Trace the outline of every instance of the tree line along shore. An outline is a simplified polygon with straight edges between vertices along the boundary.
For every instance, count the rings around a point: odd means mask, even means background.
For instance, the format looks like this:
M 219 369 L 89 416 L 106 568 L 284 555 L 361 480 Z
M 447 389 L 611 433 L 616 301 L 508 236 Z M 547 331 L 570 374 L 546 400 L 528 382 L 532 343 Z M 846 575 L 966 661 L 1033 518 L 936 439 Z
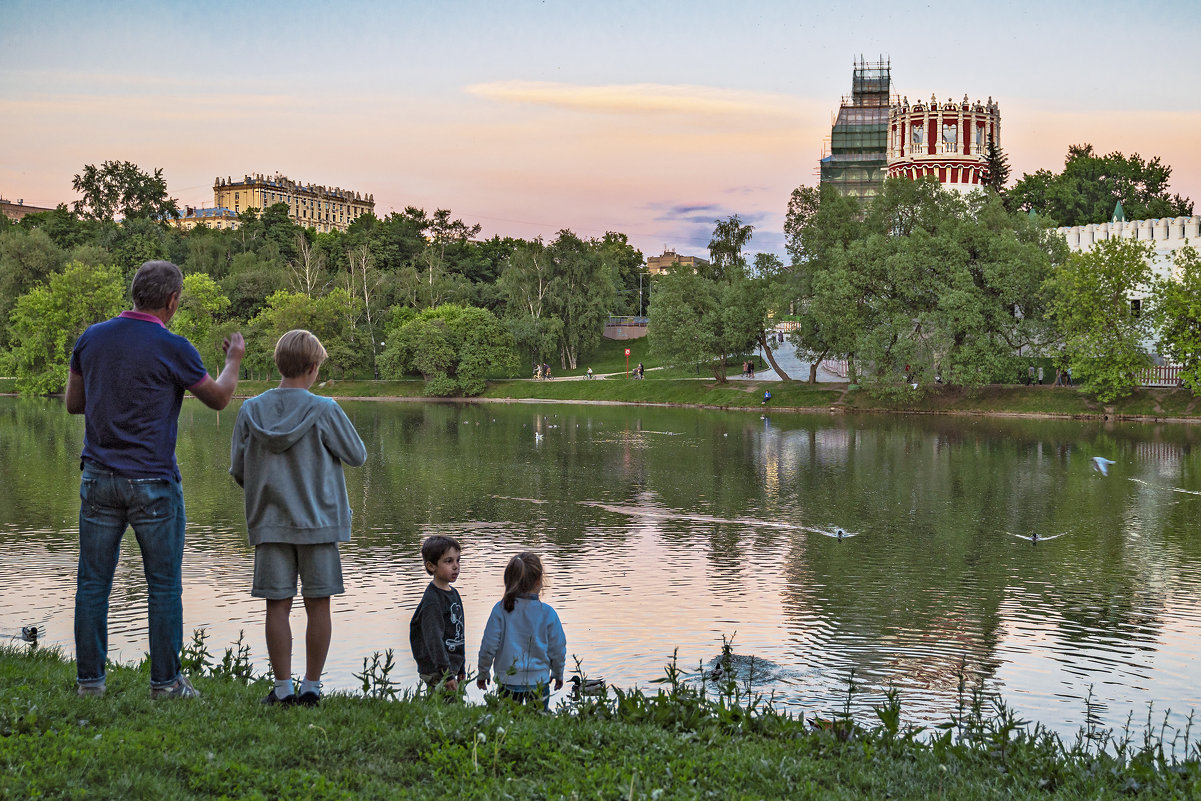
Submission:
M 171 224 L 179 213 L 159 169 L 152 176 L 129 162 L 86 166 L 73 184 L 83 197 L 72 206 L 0 221 L 0 375 L 13 376 L 18 393 L 38 396 L 62 391 L 72 344 L 85 327 L 125 309 L 129 277 L 144 260 L 171 259 L 185 271 L 184 291 L 172 328 L 195 342 L 211 371 L 220 368 L 222 338 L 237 329 L 247 336 L 246 377 L 271 379 L 271 346 L 287 330 L 304 327 L 319 336 L 329 353 L 320 380 L 420 379 L 426 397 L 468 397 L 486 394 L 490 379 L 530 375 L 529 364 L 552 364 L 556 376 L 581 372 L 604 355 L 603 330 L 611 314 L 650 317 L 642 361 L 683 377 L 704 373 L 723 386 L 740 356 L 759 351 L 770 361 L 781 335 L 807 360 L 845 359 L 854 382 L 887 406 L 900 404 L 904 388 L 941 383 L 965 392 L 1015 380 L 1035 358 L 1053 375 L 1070 369 L 1082 393 L 1104 407 L 1137 393 L 1140 373 L 1157 359 L 1180 365 L 1179 382 L 1201 392 L 1201 260 L 1190 247 L 1177 251 L 1167 274 L 1145 242 L 1110 238 L 1073 253 L 1054 227 L 1101 222 L 1118 201 L 1133 218 L 1192 214 L 1193 201 L 1167 192 L 1171 168 L 1155 159 L 1096 154 L 1088 145 L 1070 148 L 1063 172 L 1025 175 L 1007 190 L 1002 179 L 965 198 L 932 182 L 889 179 L 869 201 L 841 196 L 828 185 L 796 188 L 788 203 L 783 234 L 788 261 L 771 252 L 751 252 L 755 228 L 736 214 L 715 220 L 705 260 L 649 276 L 642 255 L 620 231 L 583 237 L 565 228 L 551 238 L 480 237 L 480 229 L 443 209 L 406 208 L 379 218 L 365 213 L 342 229 L 319 233 L 292 220 L 286 203 L 239 211 L 236 228 L 180 230 Z

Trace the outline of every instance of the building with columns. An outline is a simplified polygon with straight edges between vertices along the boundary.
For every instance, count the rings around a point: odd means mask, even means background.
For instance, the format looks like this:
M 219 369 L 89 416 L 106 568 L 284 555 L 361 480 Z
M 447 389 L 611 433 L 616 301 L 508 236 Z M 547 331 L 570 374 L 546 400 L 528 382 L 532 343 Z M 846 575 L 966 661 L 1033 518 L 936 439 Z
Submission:
M 214 207 L 232 210 L 235 216 L 248 208 L 264 209 L 277 203 L 287 203 L 290 218 L 294 223 L 323 233 L 335 230 L 345 231 L 354 220 L 363 215 L 374 211 L 373 194 L 364 195 L 352 190 L 297 182 L 277 173 L 273 177 L 261 174 L 247 175 L 236 181 L 230 177 L 214 179 Z
M 907 97 L 890 107 L 889 116 L 887 176 L 911 178 L 934 177 L 945 187 L 967 192 L 980 188 L 987 176 L 987 152 L 990 140 L 1000 145 L 1000 109 L 990 96 L 986 103 L 970 102 L 966 94 L 960 103 L 950 99 L 940 104 L 932 94 L 929 102 L 909 103 Z

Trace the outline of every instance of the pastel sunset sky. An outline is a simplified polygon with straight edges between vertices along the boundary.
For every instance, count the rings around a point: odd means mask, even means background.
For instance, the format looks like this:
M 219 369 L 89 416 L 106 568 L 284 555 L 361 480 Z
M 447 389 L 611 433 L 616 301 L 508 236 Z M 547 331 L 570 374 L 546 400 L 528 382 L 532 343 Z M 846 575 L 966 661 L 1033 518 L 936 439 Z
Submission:
M 378 2 L 96 2 L 0 0 L 0 196 L 46 207 L 75 199 L 70 180 L 86 164 L 119 159 L 162 170 L 180 205 L 211 206 L 214 177 L 281 172 L 296 180 L 371 192 L 379 217 L 408 206 L 447 209 L 491 234 L 551 238 L 563 227 L 587 237 L 622 231 L 648 256 L 665 248 L 703 256 L 715 219 L 737 213 L 757 227 L 749 250 L 783 253 L 783 219 L 792 189 L 817 183 L 817 164 L 857 57 L 891 59 L 894 92 L 911 98 L 996 99 L 1002 113 L 1002 144 L 1016 176 L 1042 168 L 1058 170 L 1071 143 L 1159 158 L 1174 167 L 1171 190 L 1201 201 L 1201 4 L 1195 0 L 952 2 L 692 2 L 549 0 Z

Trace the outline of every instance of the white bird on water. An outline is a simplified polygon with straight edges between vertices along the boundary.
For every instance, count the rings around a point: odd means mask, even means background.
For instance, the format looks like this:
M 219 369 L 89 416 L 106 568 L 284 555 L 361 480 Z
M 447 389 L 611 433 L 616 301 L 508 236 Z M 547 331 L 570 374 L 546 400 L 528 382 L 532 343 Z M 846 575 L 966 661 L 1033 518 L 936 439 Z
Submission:
M 1117 462 L 1098 456 L 1092 457 L 1092 465 L 1094 470 L 1100 473 L 1104 476 L 1108 476 L 1108 467 L 1116 463 Z

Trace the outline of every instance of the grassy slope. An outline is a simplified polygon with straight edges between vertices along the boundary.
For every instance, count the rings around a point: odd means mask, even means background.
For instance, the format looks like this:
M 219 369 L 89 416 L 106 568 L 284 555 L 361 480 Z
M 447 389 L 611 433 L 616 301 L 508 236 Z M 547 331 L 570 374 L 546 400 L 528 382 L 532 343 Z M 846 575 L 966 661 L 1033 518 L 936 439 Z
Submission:
M 262 681 L 249 687 L 229 678 L 196 679 L 202 699 L 150 702 L 146 674 L 133 668 L 112 668 L 106 698 L 81 700 L 73 694 L 74 666 L 51 652 L 0 648 L 0 797 L 7 798 L 468 798 L 957 798 L 1184 798 L 1201 792 L 1201 753 L 1180 764 L 1122 764 L 1106 758 L 1058 755 L 1028 742 L 1001 751 L 988 744 L 937 748 L 876 732 L 860 732 L 848 740 L 794 723 L 752 733 L 736 713 L 720 721 L 683 703 L 656 722 L 628 723 L 579 714 L 538 715 L 495 701 L 484 707 L 420 700 L 385 701 L 344 696 L 328 697 L 318 709 L 262 707 L 258 702 L 270 686 Z

